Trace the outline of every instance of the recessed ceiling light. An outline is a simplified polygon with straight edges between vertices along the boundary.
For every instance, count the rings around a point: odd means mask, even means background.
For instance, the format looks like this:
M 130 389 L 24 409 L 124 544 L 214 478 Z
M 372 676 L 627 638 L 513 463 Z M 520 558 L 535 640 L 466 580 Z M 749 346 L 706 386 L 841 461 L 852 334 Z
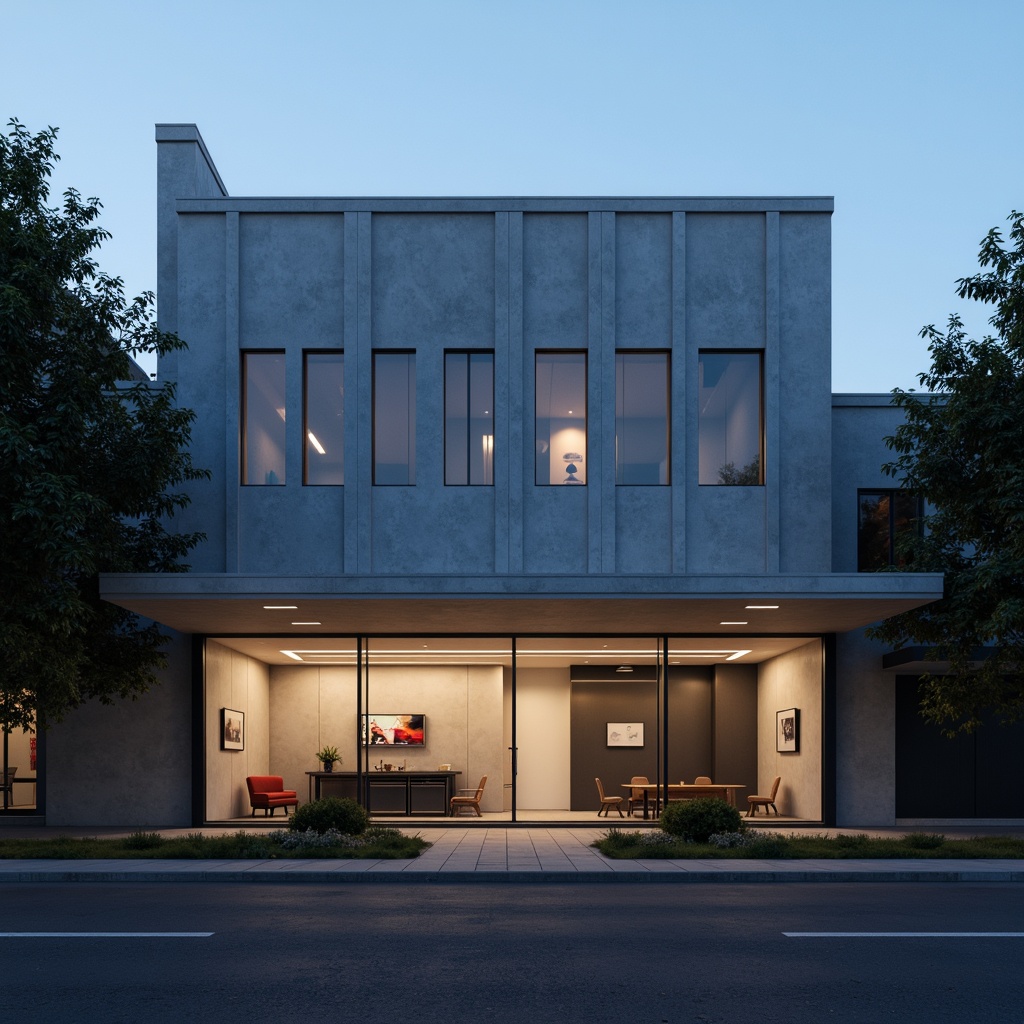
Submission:
M 299 621 L 290 623 L 294 626 L 318 626 L 323 624 L 318 621 Z
M 623 665 L 616 668 L 616 673 L 631 673 L 634 671 L 632 666 Z
M 294 605 L 265 605 L 262 607 L 266 610 L 297 610 L 298 606 Z
M 721 621 L 719 625 L 746 625 L 749 623 L 746 621 L 740 621 Z
M 745 609 L 750 610 L 771 610 L 778 609 L 780 606 L 776 604 L 771 605 L 749 605 L 745 606 Z

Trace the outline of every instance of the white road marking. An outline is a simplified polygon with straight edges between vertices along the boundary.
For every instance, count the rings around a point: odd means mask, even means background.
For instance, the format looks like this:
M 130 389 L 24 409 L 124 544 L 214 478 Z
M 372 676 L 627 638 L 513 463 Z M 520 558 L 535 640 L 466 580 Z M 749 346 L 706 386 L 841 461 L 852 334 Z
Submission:
M 807 938 L 1024 938 L 1024 932 L 783 932 L 784 937 Z
M 191 938 L 210 937 L 216 933 L 210 932 L 0 932 L 0 938 Z

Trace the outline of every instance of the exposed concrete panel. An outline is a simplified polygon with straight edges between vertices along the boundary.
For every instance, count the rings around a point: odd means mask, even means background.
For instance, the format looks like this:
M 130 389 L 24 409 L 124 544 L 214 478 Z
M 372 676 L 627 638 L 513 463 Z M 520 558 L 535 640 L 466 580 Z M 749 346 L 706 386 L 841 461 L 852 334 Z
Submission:
M 837 735 L 836 748 L 837 824 L 842 827 L 895 825 L 895 677 L 881 671 L 882 646 L 868 641 L 861 630 L 837 636 L 836 656 L 837 668 Z
M 183 827 L 191 824 L 191 736 L 190 637 L 172 633 L 167 651 L 169 665 L 160 675 L 160 683 L 136 701 L 120 701 L 111 706 L 92 701 L 70 714 L 62 723 L 53 725 L 47 738 L 46 760 L 47 792 L 46 822 L 50 826 L 111 824 L 135 827 Z
M 532 376 L 532 348 L 586 348 L 588 344 L 588 222 L 586 214 L 529 214 L 523 216 L 523 333 L 528 352 L 526 371 Z
M 375 345 L 419 348 L 425 344 L 442 348 L 493 346 L 494 333 L 494 244 L 495 230 L 493 214 L 448 214 L 375 214 L 372 220 L 372 337 Z
M 822 815 L 821 792 L 822 767 L 822 658 L 820 642 L 814 641 L 802 647 L 762 663 L 758 671 L 758 763 L 757 794 L 769 794 L 776 775 L 782 779 L 776 803 L 781 814 L 819 821 Z M 776 712 L 792 708 L 799 709 L 799 752 L 779 753 L 776 749 Z
M 662 349 L 671 348 L 672 328 L 672 221 L 670 214 L 618 214 L 615 219 L 615 341 L 617 346 Z
M 296 346 L 307 349 L 340 348 L 344 342 L 344 216 L 336 214 L 244 214 L 239 217 L 239 317 L 240 339 L 242 348 Z
M 686 331 L 692 349 L 724 348 L 762 348 L 765 340 L 765 218 L 763 214 L 709 214 L 693 213 L 686 217 Z
M 664 573 L 670 571 L 672 558 L 671 543 L 671 489 L 667 487 L 634 487 L 620 486 L 615 488 L 615 538 L 616 572 L 629 574 L 636 573 Z

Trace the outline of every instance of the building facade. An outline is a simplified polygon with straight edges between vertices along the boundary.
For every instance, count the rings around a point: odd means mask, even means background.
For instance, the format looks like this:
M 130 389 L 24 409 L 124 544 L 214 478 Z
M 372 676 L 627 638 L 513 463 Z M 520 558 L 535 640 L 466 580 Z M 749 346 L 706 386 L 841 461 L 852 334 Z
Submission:
M 170 634 L 170 665 L 162 685 L 131 705 L 84 709 L 49 734 L 38 810 L 50 823 L 192 824 L 248 817 L 247 775 L 278 774 L 305 799 L 319 788 L 315 752 L 326 743 L 340 747 L 342 771 L 379 812 L 438 810 L 415 780 L 449 764 L 464 788 L 488 777 L 482 808 L 494 821 L 583 820 L 597 810 L 596 777 L 615 795 L 636 775 L 662 785 L 706 776 L 739 794 L 766 793 L 780 776 L 778 807 L 786 819 L 842 825 L 883 824 L 929 816 L 897 792 L 897 681 L 923 666 L 888 667 L 862 633 L 867 623 L 941 597 L 940 576 L 874 572 L 907 512 L 880 469 L 896 415 L 885 397 L 830 394 L 830 198 L 240 198 L 229 196 L 195 125 L 158 125 L 159 316 L 189 347 L 160 361 L 159 379 L 177 381 L 179 401 L 196 411 L 193 458 L 213 476 L 195 485 L 181 528 L 206 532 L 187 575 L 104 577 L 102 595 L 164 625 Z M 83 774 L 106 780 L 100 793 Z

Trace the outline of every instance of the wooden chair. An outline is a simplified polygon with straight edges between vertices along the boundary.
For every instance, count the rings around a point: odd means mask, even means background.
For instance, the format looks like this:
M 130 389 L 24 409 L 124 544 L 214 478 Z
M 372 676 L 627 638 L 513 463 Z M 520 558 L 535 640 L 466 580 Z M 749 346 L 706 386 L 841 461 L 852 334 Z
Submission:
M 641 789 L 632 789 L 627 800 L 627 815 L 632 816 L 638 806 L 642 808 L 644 804 L 644 791 Z M 644 776 L 635 776 L 631 778 L 631 785 L 637 786 L 650 784 L 648 778 Z M 655 793 L 654 800 L 656 805 L 657 797 Z
M 595 778 L 595 781 L 599 795 L 600 801 L 600 805 L 597 814 L 601 817 L 603 809 L 605 818 L 612 807 L 618 811 L 620 818 L 624 816 L 620 806 L 623 800 L 623 796 L 606 796 L 604 792 L 600 778 Z
M 712 781 L 710 777 L 704 776 L 698 776 L 695 780 L 694 785 L 712 785 Z
M 774 801 L 776 797 L 781 781 L 781 777 L 776 777 L 772 786 L 770 796 L 754 795 L 748 795 L 747 800 L 749 805 L 748 810 L 747 817 L 754 815 L 758 806 L 764 806 L 766 815 L 769 813 L 768 808 L 773 809 L 778 817 L 779 813 Z
M 0 781 L 0 792 L 7 794 L 7 806 L 12 806 L 14 802 L 13 800 L 14 792 L 14 780 L 17 770 L 17 766 L 7 768 L 3 778 Z M 2 806 L 2 799 L 0 799 L 0 806 Z
M 480 803 L 487 779 L 486 775 L 481 778 L 479 785 L 475 791 L 469 790 L 459 790 L 466 795 L 454 795 L 450 800 L 450 816 L 458 816 L 458 812 L 464 808 L 475 810 L 477 816 L 482 816 Z

